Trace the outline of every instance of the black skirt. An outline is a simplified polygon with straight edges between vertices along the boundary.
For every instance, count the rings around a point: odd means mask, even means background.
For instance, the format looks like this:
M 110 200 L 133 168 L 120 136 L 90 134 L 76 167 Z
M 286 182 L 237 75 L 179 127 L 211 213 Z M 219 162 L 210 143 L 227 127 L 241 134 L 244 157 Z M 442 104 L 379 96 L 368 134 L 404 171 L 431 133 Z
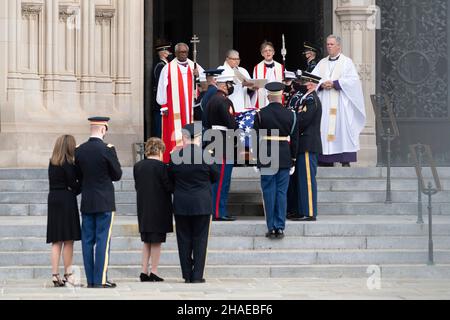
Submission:
M 47 243 L 52 243 L 68 241 L 77 241 L 81 240 L 80 216 L 79 215 L 77 200 L 75 195 L 73 192 L 66 190 L 59 190 L 55 191 L 50 191 L 48 198 L 48 210 L 47 233 Z
M 160 233 L 148 232 L 144 232 L 142 233 L 141 234 L 141 238 L 142 242 L 150 244 L 166 243 L 166 233 Z

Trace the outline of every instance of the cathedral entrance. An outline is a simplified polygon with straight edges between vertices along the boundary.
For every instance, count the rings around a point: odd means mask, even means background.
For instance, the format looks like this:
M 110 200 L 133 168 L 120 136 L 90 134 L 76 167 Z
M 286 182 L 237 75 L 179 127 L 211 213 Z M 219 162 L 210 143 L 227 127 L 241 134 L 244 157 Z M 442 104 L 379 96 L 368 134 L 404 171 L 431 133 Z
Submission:
M 275 60 L 282 62 L 281 50 L 282 46 L 282 34 L 285 35 L 287 52 L 286 61 L 286 68 L 293 71 L 304 68 L 305 62 L 301 53 L 303 41 L 310 41 L 319 45 L 323 44 L 325 36 L 332 32 L 332 0 L 315 1 L 307 0 L 292 1 L 248 0 L 244 1 L 230 0 L 225 1 L 217 0 L 174 0 L 169 2 L 162 0 L 145 1 L 145 138 L 150 137 L 151 127 L 151 112 L 154 102 L 153 81 L 153 66 L 156 58 L 153 46 L 157 39 L 166 39 L 175 44 L 179 42 L 189 42 L 194 33 L 198 35 L 200 39 L 198 61 L 204 68 L 213 68 L 223 64 L 227 50 L 233 48 L 239 51 L 242 59 L 241 66 L 245 68 L 252 74 L 253 67 L 262 59 L 259 50 L 260 44 L 265 40 L 273 42 L 276 48 Z

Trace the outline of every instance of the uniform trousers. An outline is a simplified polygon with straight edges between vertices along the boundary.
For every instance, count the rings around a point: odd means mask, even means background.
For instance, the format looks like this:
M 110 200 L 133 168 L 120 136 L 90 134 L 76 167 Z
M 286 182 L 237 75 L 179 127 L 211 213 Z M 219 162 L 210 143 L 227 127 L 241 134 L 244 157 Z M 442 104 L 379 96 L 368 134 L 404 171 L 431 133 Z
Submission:
M 227 164 L 225 160 L 222 164 L 218 164 L 220 172 L 220 177 L 219 181 L 212 186 L 213 194 L 213 204 L 214 216 L 216 219 L 228 216 L 227 207 L 228 198 L 231 182 L 234 165 L 233 163 L 228 163 Z
M 298 176 L 298 195 L 299 213 L 301 216 L 312 217 L 317 217 L 318 212 L 317 203 L 317 183 L 316 179 L 318 162 L 318 154 L 306 152 L 307 153 L 300 153 L 297 157 L 297 162 L 296 169 Z
M 206 261 L 208 240 L 211 219 L 210 215 L 189 216 L 175 215 L 177 241 L 181 268 L 182 270 L 182 277 L 186 280 L 190 280 L 190 281 L 203 279 Z
M 287 193 L 289 185 L 289 169 L 279 169 L 276 174 L 266 174 L 271 172 L 261 168 L 261 184 L 263 195 L 267 226 L 269 231 L 276 230 L 284 230 L 286 222 L 287 197 Z
M 114 217 L 114 212 L 105 212 L 103 213 L 82 214 L 82 249 L 86 276 L 88 285 L 105 285 L 107 281 L 107 274 L 110 257 L 110 247 L 112 228 Z

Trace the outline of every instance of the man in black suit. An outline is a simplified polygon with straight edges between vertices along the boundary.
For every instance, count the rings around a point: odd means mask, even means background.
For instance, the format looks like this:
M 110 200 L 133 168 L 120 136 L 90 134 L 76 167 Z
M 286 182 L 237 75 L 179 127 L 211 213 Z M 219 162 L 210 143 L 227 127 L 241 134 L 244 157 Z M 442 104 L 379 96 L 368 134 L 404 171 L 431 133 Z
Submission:
M 113 181 L 120 181 L 122 174 L 121 167 L 114 146 L 103 141 L 107 131 L 109 118 L 103 117 L 95 117 L 89 119 L 91 126 L 91 138 L 76 149 L 75 160 L 78 179 L 81 181 L 82 189 L 81 211 L 82 215 L 82 247 L 85 270 L 89 288 L 115 288 L 115 284 L 108 281 L 107 276 L 112 226 L 115 212 L 115 199 Z
M 219 174 L 215 166 L 205 163 L 201 146 L 202 124 L 187 124 L 183 131 L 183 148 L 172 153 L 169 168 L 169 176 L 174 186 L 173 208 L 175 217 L 177 238 L 182 275 L 186 283 L 205 283 L 203 276 L 206 260 L 208 240 L 212 211 L 212 184 L 218 181 Z
M 307 72 L 303 72 L 301 76 L 301 80 L 306 86 L 308 91 L 302 99 L 300 108 L 298 112 L 299 136 L 299 144 L 296 169 L 298 176 L 298 208 L 299 216 L 291 219 L 295 221 L 316 221 L 318 212 L 317 205 L 317 185 L 316 178 L 318 162 L 318 155 L 322 153 L 321 130 L 322 107 L 321 102 L 316 92 L 316 88 L 321 78 Z
M 287 194 L 289 183 L 289 176 L 295 172 L 294 166 L 297 149 L 298 130 L 296 113 L 285 108 L 282 104 L 282 98 L 285 87 L 283 83 L 273 82 L 266 85 L 266 89 L 268 92 L 269 105 L 258 112 L 255 120 L 254 129 L 257 131 L 259 144 L 258 156 L 258 166 L 261 170 L 261 185 L 263 193 L 265 213 L 268 230 L 266 237 L 273 239 L 280 239 L 284 237 L 287 203 Z M 267 163 L 263 162 L 264 158 L 267 158 Z

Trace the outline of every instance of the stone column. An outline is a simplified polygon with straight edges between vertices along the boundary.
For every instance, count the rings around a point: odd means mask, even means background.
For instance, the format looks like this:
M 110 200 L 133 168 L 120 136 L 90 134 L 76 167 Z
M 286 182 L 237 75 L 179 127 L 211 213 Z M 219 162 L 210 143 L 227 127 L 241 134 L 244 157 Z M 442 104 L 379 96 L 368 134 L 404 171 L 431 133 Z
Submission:
M 376 89 L 376 80 L 375 76 L 376 68 L 376 30 L 371 19 L 375 13 L 375 0 L 334 0 L 335 14 L 334 29 L 334 33 L 342 36 L 343 40 L 343 53 L 353 59 L 361 78 L 364 93 L 367 118 L 366 126 L 360 138 L 361 146 L 361 150 L 358 155 L 359 159 L 358 166 L 375 166 L 377 162 L 377 153 L 375 123 L 375 118 L 370 98 L 370 95 L 374 94 Z

